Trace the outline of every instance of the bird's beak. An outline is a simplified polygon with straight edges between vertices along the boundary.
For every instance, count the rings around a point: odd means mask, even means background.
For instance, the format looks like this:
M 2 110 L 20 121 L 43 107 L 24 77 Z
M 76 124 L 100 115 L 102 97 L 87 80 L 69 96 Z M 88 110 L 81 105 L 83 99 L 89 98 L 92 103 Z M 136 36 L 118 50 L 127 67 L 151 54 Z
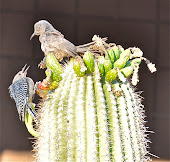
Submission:
M 30 40 L 37 34 L 35 32 L 31 35 Z
M 25 66 L 22 68 L 22 73 L 24 73 L 27 74 L 27 72 L 30 66 L 29 66 L 26 68 L 27 64 L 25 64 Z M 26 68 L 26 69 L 25 69 Z

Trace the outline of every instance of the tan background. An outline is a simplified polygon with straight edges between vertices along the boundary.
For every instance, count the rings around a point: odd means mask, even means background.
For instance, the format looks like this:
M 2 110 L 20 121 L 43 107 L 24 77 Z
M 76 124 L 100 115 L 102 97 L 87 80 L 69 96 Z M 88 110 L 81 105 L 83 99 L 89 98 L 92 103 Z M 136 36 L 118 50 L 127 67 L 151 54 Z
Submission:
M 146 57 L 156 64 L 158 72 L 151 75 L 144 63 L 142 63 L 140 71 L 140 82 L 137 91 L 143 91 L 145 108 L 147 116 L 147 126 L 156 133 L 150 135 L 152 142 L 150 151 L 164 159 L 170 159 L 170 144 L 169 125 L 170 121 L 169 102 L 169 72 L 170 66 L 169 61 L 169 0 L 47 0 L 0 0 L 0 152 L 7 149 L 14 150 L 31 150 L 31 140 L 27 138 L 31 137 L 27 131 L 24 124 L 19 121 L 14 101 L 9 98 L 8 88 L 14 76 L 26 63 L 31 66 L 27 76 L 32 77 L 34 81 L 38 81 L 45 77 L 43 70 L 38 69 L 37 65 L 43 57 L 43 53 L 40 49 L 40 44 L 37 37 L 30 41 L 29 38 L 33 31 L 33 24 L 40 19 L 45 19 L 52 23 L 54 27 L 63 33 L 65 37 L 77 45 L 89 42 L 94 34 L 98 34 L 103 37 L 108 36 L 110 42 L 114 42 L 121 45 L 126 48 L 130 46 L 137 46 L 143 50 Z

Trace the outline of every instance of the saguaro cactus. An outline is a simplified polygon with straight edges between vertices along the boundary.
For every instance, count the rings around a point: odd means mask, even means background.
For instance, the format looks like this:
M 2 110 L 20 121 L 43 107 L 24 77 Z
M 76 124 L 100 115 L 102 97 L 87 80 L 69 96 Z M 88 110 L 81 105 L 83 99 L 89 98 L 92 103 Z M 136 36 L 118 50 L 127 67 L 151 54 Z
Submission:
M 51 91 L 49 83 L 45 91 L 41 86 L 39 86 L 47 95 L 46 99 L 42 102 L 38 113 L 39 115 L 39 123 L 37 126 L 38 137 L 34 148 L 37 161 L 43 162 L 68 161 L 86 161 L 91 162 L 99 161 L 103 162 L 108 161 L 121 162 L 125 161 L 130 162 L 134 161 L 139 162 L 146 161 L 149 159 L 147 155 L 148 142 L 144 120 L 145 116 L 143 106 L 141 103 L 141 98 L 139 93 L 135 92 L 131 83 L 136 84 L 138 83 L 137 73 L 141 60 L 145 60 L 145 61 L 152 72 L 155 71 L 154 65 L 150 63 L 147 59 L 142 57 L 142 51 L 137 48 L 131 48 L 124 50 L 121 46 L 109 45 L 104 42 L 98 37 L 94 37 L 96 42 L 95 46 L 91 47 L 99 52 L 96 55 L 90 52 L 86 52 L 83 57 L 83 62 L 80 58 L 72 60 L 64 66 L 62 71 L 59 63 L 54 64 L 55 57 L 51 54 L 47 55 L 47 66 L 50 73 L 46 72 L 48 81 L 52 83 L 55 82 L 55 78 L 57 78 L 57 88 Z M 132 82 L 129 77 L 132 73 Z

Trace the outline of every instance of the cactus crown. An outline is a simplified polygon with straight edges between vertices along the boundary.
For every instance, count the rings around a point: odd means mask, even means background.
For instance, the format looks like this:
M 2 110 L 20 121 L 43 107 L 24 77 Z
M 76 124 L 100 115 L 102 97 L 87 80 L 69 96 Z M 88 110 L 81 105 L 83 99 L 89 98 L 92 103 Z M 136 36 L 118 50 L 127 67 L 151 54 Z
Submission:
M 48 54 L 46 60 L 47 68 L 46 73 L 47 77 L 40 83 L 37 91 L 43 99 L 43 101 L 39 110 L 39 122 L 37 125 L 37 132 L 30 131 L 38 136 L 34 149 L 36 153 L 36 160 L 41 161 L 116 161 L 114 162 L 127 161 L 131 162 L 134 161 L 140 162 L 149 160 L 147 149 L 149 141 L 146 134 L 147 131 L 144 122 L 145 115 L 141 101 L 140 93 L 134 93 L 132 86 L 137 84 L 139 80 L 138 75 L 139 66 L 142 60 L 144 60 L 151 72 L 156 71 L 154 64 L 150 63 L 150 61 L 143 57 L 142 51 L 138 48 L 133 48 L 123 49 L 123 47 L 112 44 L 108 44 L 99 37 L 94 35 L 93 40 L 95 42 L 83 56 L 79 56 L 69 61 L 63 68 L 58 62 L 53 54 Z M 132 74 L 131 80 L 129 83 L 128 79 Z

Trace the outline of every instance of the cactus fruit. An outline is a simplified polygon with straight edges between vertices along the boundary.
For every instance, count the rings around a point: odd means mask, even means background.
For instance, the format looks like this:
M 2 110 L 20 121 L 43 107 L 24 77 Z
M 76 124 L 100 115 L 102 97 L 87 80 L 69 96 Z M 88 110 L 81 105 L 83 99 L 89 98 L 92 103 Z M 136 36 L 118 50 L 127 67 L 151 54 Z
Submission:
M 144 120 L 145 116 L 140 94 L 134 91 L 133 87 L 129 78 L 131 74 L 136 76 L 141 60 L 146 60 L 141 55 L 134 56 L 136 51 L 134 48 L 125 50 L 120 49 L 116 46 L 103 50 L 104 44 L 106 42 L 100 42 L 101 50 L 104 56 L 96 57 L 91 52 L 86 52 L 83 58 L 84 64 L 87 68 L 82 73 L 80 64 L 72 60 L 63 67 L 63 69 L 58 65 L 60 70 L 55 70 L 55 66 L 53 64 L 53 72 L 58 71 L 57 75 L 61 76 L 61 81 L 58 81 L 58 87 L 51 92 L 50 90 L 48 94 L 47 99 L 42 101 L 39 111 L 38 109 L 39 122 L 37 125 L 37 131 L 39 135 L 36 141 L 34 149 L 35 153 L 36 161 L 43 162 L 53 162 L 78 161 L 97 162 L 99 161 L 104 162 L 108 161 L 119 162 L 127 161 L 128 162 L 141 162 L 149 160 L 147 148 L 148 148 L 147 128 L 144 125 Z M 47 67 L 49 67 L 50 59 L 54 62 L 53 58 L 49 55 L 47 55 L 48 58 Z M 96 40 L 96 46 L 100 45 Z M 134 80 L 138 78 L 132 77 Z

